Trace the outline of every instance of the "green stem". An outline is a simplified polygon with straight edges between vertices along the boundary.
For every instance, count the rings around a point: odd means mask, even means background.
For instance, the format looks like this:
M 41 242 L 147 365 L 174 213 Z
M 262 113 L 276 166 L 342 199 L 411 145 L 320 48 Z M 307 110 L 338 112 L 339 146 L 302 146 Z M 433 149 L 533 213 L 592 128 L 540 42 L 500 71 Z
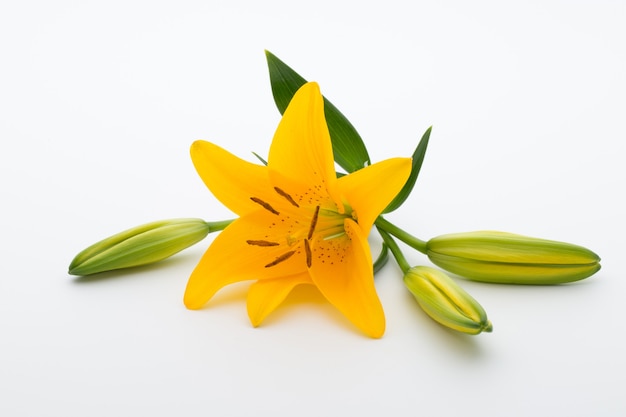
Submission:
M 421 240 L 411 235 L 388 221 L 381 216 L 376 219 L 375 224 L 379 230 L 382 230 L 394 236 L 403 242 L 424 254 L 427 254 L 427 242 Z
M 405 273 L 411 268 L 405 257 L 401 251 L 398 245 L 391 235 L 381 228 L 377 226 L 377 229 L 382 237 L 384 242 L 389 248 L 401 269 Z
M 206 223 L 209 227 L 209 233 L 210 233 L 223 230 L 235 220 L 236 219 L 229 219 L 231 220 L 226 220 L 211 222 L 206 222 Z

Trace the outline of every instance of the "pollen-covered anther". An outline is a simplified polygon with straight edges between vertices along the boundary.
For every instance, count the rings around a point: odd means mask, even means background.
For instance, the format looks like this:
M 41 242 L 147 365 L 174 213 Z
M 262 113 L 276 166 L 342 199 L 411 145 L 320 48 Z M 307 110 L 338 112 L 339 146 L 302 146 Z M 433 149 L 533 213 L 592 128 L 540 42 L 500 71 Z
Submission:
M 310 246 L 308 238 L 304 240 L 304 245 L 306 256 L 306 261 L 307 267 L 309 267 L 310 268 L 312 264 L 312 255 Z
M 290 258 L 295 252 L 296 251 L 290 251 L 278 257 L 273 261 L 266 265 L 265 264 L 265 268 L 272 267 Z
M 276 210 L 268 203 L 256 197 L 250 197 L 251 200 L 256 203 L 260 205 L 267 210 L 272 213 L 276 215 L 277 215 L 281 214 Z
M 310 226 L 307 238 L 309 240 L 312 238 L 317 222 L 319 214 L 320 206 L 318 205 L 315 210 Z
M 298 203 L 292 198 L 292 196 L 278 187 L 274 187 L 274 189 L 278 194 L 284 198 L 295 207 L 300 207 Z
M 280 244 L 276 242 L 274 242 L 263 240 L 247 240 L 246 243 L 248 243 L 250 245 L 261 246 L 266 247 L 273 246 L 277 246 Z

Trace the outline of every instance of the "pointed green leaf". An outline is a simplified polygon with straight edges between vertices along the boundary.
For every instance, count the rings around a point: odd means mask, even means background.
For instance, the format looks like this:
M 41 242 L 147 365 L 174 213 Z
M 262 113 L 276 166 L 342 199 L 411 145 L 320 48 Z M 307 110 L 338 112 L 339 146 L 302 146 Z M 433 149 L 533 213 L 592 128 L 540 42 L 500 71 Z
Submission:
M 251 153 L 264 165 L 267 166 L 268 164 L 268 162 L 263 158 L 261 156 L 254 152 Z
M 401 190 L 383 212 L 384 213 L 392 212 L 402 205 L 412 191 L 421 168 L 425 155 L 432 127 L 432 126 L 426 130 L 412 156 L 412 169 L 409 177 Z
M 370 164 L 368 152 L 361 138 L 354 127 L 347 119 L 331 102 L 324 98 L 324 105 L 325 115 L 331 138 L 335 161 L 348 172 L 353 172 Z M 268 64 L 271 86 L 275 102 L 282 115 L 296 91 L 307 81 L 287 65 L 269 51 L 265 51 Z
M 381 250 L 377 258 L 374 262 L 373 265 L 374 274 L 375 274 L 383 268 L 387 262 L 388 261 L 389 249 L 386 243 L 383 242 L 382 245 Z

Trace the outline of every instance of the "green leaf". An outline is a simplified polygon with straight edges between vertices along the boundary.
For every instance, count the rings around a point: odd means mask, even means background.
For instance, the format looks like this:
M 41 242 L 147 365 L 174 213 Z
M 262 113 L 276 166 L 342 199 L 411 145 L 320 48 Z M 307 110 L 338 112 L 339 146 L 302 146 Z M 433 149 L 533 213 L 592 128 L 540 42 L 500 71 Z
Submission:
M 251 153 L 264 165 L 267 166 L 268 164 L 268 162 L 263 158 L 261 156 L 254 152 Z
M 360 169 L 370 164 L 370 159 L 363 141 L 353 126 L 347 119 L 330 101 L 324 98 L 324 105 L 325 115 L 330 134 L 335 161 L 349 173 Z M 296 91 L 308 81 L 305 79 L 269 51 L 265 51 L 267 60 L 272 91 L 278 110 L 283 114 Z
M 393 211 L 402 205 L 412 191 L 421 168 L 425 155 L 432 127 L 432 126 L 426 130 L 421 139 L 412 156 L 412 167 L 411 172 L 404 186 L 392 201 L 382 213 L 388 213 Z
M 384 267 L 388 260 L 389 249 L 386 243 L 382 243 L 381 251 L 376 259 L 373 264 L 373 267 L 374 275 Z

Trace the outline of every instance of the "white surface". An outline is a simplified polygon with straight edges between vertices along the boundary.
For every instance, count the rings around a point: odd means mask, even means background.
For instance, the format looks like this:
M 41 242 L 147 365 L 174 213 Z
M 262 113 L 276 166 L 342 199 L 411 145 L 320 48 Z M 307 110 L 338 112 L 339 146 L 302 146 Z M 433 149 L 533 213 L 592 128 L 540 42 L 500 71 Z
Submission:
M 0 283 L 0 416 L 135 416 L 139 415 L 286 416 L 352 415 L 617 416 L 626 413 L 626 369 L 623 310 L 626 287 L 623 264 L 626 88 L 626 4 L 620 1 L 452 2 L 274 2 L 152 2 L 22 1 L 0 5 L 0 116 L 2 199 L 2 257 Z M 245 314 L 245 285 L 225 289 L 202 311 L 187 311 L 181 302 L 186 280 L 210 239 L 156 267 L 80 280 L 66 275 L 67 265 L 80 249 L 108 235 L 151 220 L 179 217 L 228 218 L 228 214 L 201 184 L 188 157 L 189 144 L 198 137 L 213 141 L 250 160 L 252 150 L 265 155 L 279 116 L 271 97 L 263 49 L 269 49 L 308 78 L 319 82 L 324 93 L 346 114 L 363 136 L 373 160 L 410 154 L 425 128 L 434 124 L 431 145 L 415 192 L 405 206 L 388 218 L 424 239 L 447 232 L 496 229 L 579 243 L 601 254 L 603 270 L 585 282 L 557 287 L 514 287 L 461 282 L 483 305 L 494 324 L 494 333 L 471 337 L 450 333 L 426 318 L 403 287 L 400 272 L 391 261 L 376 282 L 387 315 L 387 332 L 382 340 L 367 340 L 317 295 L 299 291 L 260 328 L 252 329 Z M 409 253 L 412 264 L 428 263 L 419 253 Z

